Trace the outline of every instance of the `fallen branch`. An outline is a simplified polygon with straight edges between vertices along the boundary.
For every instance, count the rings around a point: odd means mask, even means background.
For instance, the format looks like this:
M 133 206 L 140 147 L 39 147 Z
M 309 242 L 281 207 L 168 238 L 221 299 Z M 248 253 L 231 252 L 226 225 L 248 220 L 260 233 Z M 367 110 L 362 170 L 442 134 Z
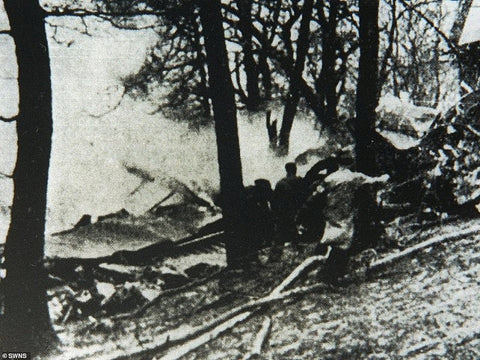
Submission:
M 477 225 L 456 233 L 452 234 L 451 233 L 439 235 L 408 248 L 398 253 L 393 254 L 382 258 L 374 262 L 370 266 L 369 271 L 376 270 L 383 268 L 388 265 L 405 257 L 416 253 L 424 249 L 438 244 L 444 242 L 456 240 L 463 238 L 467 236 L 474 235 L 480 232 L 480 225 Z
M 260 356 L 261 355 L 261 351 L 269 334 L 271 326 L 271 318 L 267 317 L 263 322 L 261 327 L 255 339 L 254 343 L 250 352 L 243 357 L 243 360 L 251 360 L 256 358 Z
M 164 339 L 160 344 L 157 340 L 155 345 L 148 349 L 138 352 L 133 351 L 120 357 L 113 357 L 114 360 L 129 359 L 132 355 L 149 356 L 153 356 L 166 349 L 179 344 L 172 350 L 168 351 L 166 355 L 159 359 L 177 359 L 174 354 L 185 354 L 204 344 L 204 338 L 212 339 L 250 316 L 245 313 L 255 312 L 264 307 L 291 297 L 304 295 L 318 290 L 329 287 L 321 282 L 310 286 L 295 288 L 289 291 L 283 291 L 307 271 L 311 270 L 313 265 L 327 259 L 330 253 L 330 247 L 326 255 L 309 257 L 301 264 L 286 278 L 281 283 L 267 295 L 259 299 L 253 300 L 229 310 L 200 326 L 192 327 L 186 325 L 166 332 L 160 337 Z M 233 322 L 233 318 L 238 319 Z M 199 344 L 195 347 L 192 345 Z
M 293 270 L 287 278 L 286 278 L 271 292 L 269 296 L 276 296 L 285 290 L 289 286 L 299 279 L 302 275 L 306 273 L 316 265 L 326 260 L 329 256 L 331 251 L 331 247 L 329 245 L 327 251 L 325 255 L 311 256 L 305 260 Z
M 399 354 L 403 357 L 411 357 L 420 353 L 424 353 L 425 352 L 433 349 L 439 345 L 441 341 L 431 340 L 430 341 L 426 341 L 416 344 L 412 347 L 407 349 Z
M 286 299 L 291 297 L 305 295 L 323 288 L 327 288 L 327 285 L 320 283 L 310 286 L 295 288 L 289 291 L 273 296 L 269 295 L 259 299 L 251 301 L 245 304 L 234 308 L 201 326 L 193 328 L 191 332 L 186 332 L 184 328 L 178 328 L 167 333 L 165 338 L 166 342 L 147 352 L 142 352 L 141 355 L 152 355 L 162 350 L 167 345 L 178 344 L 197 336 L 193 341 L 177 347 L 167 353 L 168 357 L 162 357 L 158 360 L 168 359 L 173 360 L 180 358 L 169 354 L 183 353 L 184 347 L 189 349 L 189 352 L 195 349 L 190 346 L 196 340 L 201 337 L 207 336 L 211 340 L 215 338 L 214 334 L 217 334 L 217 329 L 220 327 L 226 331 L 241 321 L 231 322 L 233 318 L 241 318 L 241 315 L 249 314 L 259 310 L 261 308 Z M 231 326 L 224 328 L 223 324 L 231 324 Z M 126 359 L 129 357 L 122 357 L 114 360 Z M 243 319 L 248 319 L 248 316 Z M 203 343 L 197 346 L 203 345 Z
M 181 346 L 176 348 L 170 349 L 168 353 L 160 358 L 158 360 L 176 360 L 210 341 L 210 340 L 214 339 L 227 330 L 233 327 L 238 323 L 242 322 L 252 315 L 252 312 L 244 312 L 222 323 L 216 327 L 211 331 L 204 334 L 192 340 Z

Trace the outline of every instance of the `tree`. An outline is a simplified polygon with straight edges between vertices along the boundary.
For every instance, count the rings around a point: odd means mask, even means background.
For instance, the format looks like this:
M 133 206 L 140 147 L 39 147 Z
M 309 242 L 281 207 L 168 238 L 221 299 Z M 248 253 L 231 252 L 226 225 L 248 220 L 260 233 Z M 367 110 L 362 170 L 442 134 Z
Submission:
M 214 117 L 218 156 L 222 210 L 225 227 L 226 239 L 227 265 L 231 267 L 237 267 L 241 265 L 243 258 L 247 255 L 249 250 L 242 235 L 245 230 L 246 208 L 246 196 L 243 184 L 239 142 L 233 84 L 231 78 L 225 41 L 221 10 L 219 0 L 201 0 L 200 5 L 200 16 L 205 45 L 211 97 Z
M 357 170 L 371 176 L 376 175 L 377 171 L 376 161 L 374 148 L 376 113 L 376 109 L 378 105 L 377 91 L 378 75 L 378 59 L 379 41 L 378 18 L 379 0 L 359 0 L 360 27 L 359 32 L 360 54 L 358 76 L 356 107 L 356 115 L 354 131 L 356 162 Z
M 359 69 L 357 88 L 356 115 L 354 131 L 356 166 L 357 170 L 371 176 L 377 175 L 376 152 L 375 148 L 376 136 L 375 126 L 376 122 L 376 108 L 378 104 L 377 90 L 378 82 L 378 65 L 379 33 L 378 20 L 379 0 L 359 0 L 359 14 L 360 18 L 359 39 L 360 48 Z M 357 191 L 355 202 L 354 233 L 355 241 L 351 251 L 360 250 L 362 246 L 370 247 L 375 244 L 376 238 L 375 215 L 375 200 L 369 190 L 361 188 Z
M 313 7 L 313 0 L 305 0 L 302 9 L 302 17 L 296 47 L 296 56 L 294 64 L 289 75 L 289 89 L 286 95 L 284 111 L 282 121 L 282 125 L 279 134 L 279 154 L 284 155 L 288 154 L 289 148 L 289 142 L 290 134 L 299 100 L 301 95 L 301 90 L 302 76 L 305 65 L 305 61 L 309 46 L 310 28 L 310 22 L 312 17 Z M 287 52 L 293 53 L 293 47 L 291 43 L 291 28 L 284 26 L 284 33 L 283 40 L 287 45 Z M 289 56 L 293 60 L 293 54 Z
M 238 22 L 240 30 L 242 34 L 241 39 L 244 60 L 243 61 L 246 77 L 247 97 L 246 104 L 247 110 L 256 110 L 260 102 L 259 77 L 258 67 L 253 55 L 252 28 L 253 27 L 252 20 L 252 0 L 237 0 L 236 2 L 239 14 L 239 20 Z
M 26 351 L 37 353 L 46 350 L 56 339 L 49 317 L 46 294 L 46 274 L 43 263 L 47 184 L 51 145 L 52 123 L 52 100 L 49 55 L 44 23 L 43 11 L 36 0 L 5 0 L 4 3 L 11 29 L 10 33 L 14 40 L 18 67 L 19 105 L 19 112 L 16 118 L 18 142 L 16 167 L 13 174 L 14 194 L 11 212 L 11 220 L 4 251 L 5 263 L 6 268 L 4 314 L 1 319 L 1 335 L 2 349 L 12 351 Z
M 338 100 L 336 88 L 338 83 L 335 65 L 337 59 L 336 52 L 337 36 L 336 31 L 339 6 L 338 0 L 330 0 L 328 19 L 324 11 L 325 6 L 323 0 L 319 0 L 317 10 L 319 15 L 320 23 L 322 30 L 322 67 L 320 75 L 316 83 L 317 90 L 320 95 L 320 102 L 324 110 L 323 122 L 330 127 L 337 121 L 337 102 Z

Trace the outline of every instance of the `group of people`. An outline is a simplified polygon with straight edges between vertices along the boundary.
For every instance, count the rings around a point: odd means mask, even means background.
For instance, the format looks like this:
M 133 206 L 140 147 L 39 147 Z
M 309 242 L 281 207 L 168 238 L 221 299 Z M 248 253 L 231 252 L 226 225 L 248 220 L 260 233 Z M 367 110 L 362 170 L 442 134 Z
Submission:
M 378 218 L 373 212 L 377 210 L 374 195 L 379 185 L 388 180 L 387 176 L 371 177 L 359 172 L 351 171 L 354 164 L 351 152 L 340 150 L 330 156 L 315 163 L 303 177 L 298 176 L 296 164 L 292 162 L 285 164 L 286 176 L 277 182 L 273 191 L 269 180 L 258 179 L 253 186 L 247 187 L 247 201 L 253 242 L 257 248 L 272 246 L 272 256 L 281 256 L 284 244 L 290 243 L 300 252 L 304 243 L 316 243 L 318 253 L 330 245 L 334 250 L 330 256 L 332 263 L 343 263 L 351 251 L 360 251 L 366 248 L 375 246 L 374 242 L 378 231 L 378 224 L 374 224 Z M 354 244 L 354 224 L 356 220 L 365 221 L 364 226 L 372 229 L 370 243 Z M 370 202 L 372 213 L 357 213 L 355 201 Z

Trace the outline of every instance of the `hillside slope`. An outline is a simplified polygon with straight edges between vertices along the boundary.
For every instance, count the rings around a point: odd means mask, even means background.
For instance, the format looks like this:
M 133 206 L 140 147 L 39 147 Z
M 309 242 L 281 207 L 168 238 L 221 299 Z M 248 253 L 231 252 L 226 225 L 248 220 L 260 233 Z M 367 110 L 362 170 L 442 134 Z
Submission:
M 480 319 L 478 294 L 480 290 L 480 219 L 436 226 L 416 237 L 416 241 L 425 240 L 439 235 L 452 238 L 461 231 L 466 234 L 463 238 L 445 242 L 404 258 L 383 270 L 345 282 L 339 287 L 321 286 L 314 292 L 301 297 L 293 297 L 258 308 L 230 330 L 187 353 L 182 359 L 242 359 L 249 353 L 265 318 L 271 319 L 271 328 L 263 346 L 259 359 L 397 359 L 404 358 L 475 359 L 480 357 Z M 162 295 L 146 311 L 114 318 L 92 319 L 64 324 L 60 328 L 63 345 L 61 359 L 116 358 L 141 359 L 162 357 L 174 359 L 186 341 L 175 342 L 175 338 L 205 324 L 236 306 L 266 295 L 307 255 L 297 254 L 287 248 L 281 262 L 269 262 L 266 255 L 260 255 L 260 265 L 245 272 L 225 272 L 208 280 Z M 314 270 L 302 283 L 294 286 L 310 285 L 318 281 Z M 390 250 L 379 256 L 384 257 L 399 250 Z

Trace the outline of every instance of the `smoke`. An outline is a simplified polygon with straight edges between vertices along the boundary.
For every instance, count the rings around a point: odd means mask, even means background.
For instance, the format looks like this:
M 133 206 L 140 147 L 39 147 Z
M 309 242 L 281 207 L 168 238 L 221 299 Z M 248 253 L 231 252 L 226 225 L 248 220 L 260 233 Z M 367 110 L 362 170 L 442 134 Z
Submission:
M 149 115 L 145 113 L 142 104 L 131 100 L 125 100 L 120 108 L 100 118 L 80 114 L 75 127 L 62 125 L 62 121 L 57 121 L 54 131 L 48 198 L 49 214 L 47 232 L 56 231 L 72 225 L 84 214 L 98 216 L 124 208 L 133 213 L 140 215 L 170 192 L 169 183 L 173 177 L 186 184 L 195 191 L 209 194 L 217 189 L 219 185 L 216 141 L 213 127 L 205 127 L 194 131 L 187 123 L 169 120 L 159 115 Z M 293 160 L 298 153 L 319 144 L 318 134 L 309 121 L 303 118 L 297 119 L 292 130 L 292 155 L 286 158 L 276 158 L 269 148 L 264 113 L 249 117 L 241 113 L 238 119 L 244 184 L 249 185 L 257 178 L 268 178 L 273 184 L 283 176 L 284 162 Z M 148 173 L 156 181 L 150 181 L 139 187 L 145 181 L 127 168 L 137 168 Z

